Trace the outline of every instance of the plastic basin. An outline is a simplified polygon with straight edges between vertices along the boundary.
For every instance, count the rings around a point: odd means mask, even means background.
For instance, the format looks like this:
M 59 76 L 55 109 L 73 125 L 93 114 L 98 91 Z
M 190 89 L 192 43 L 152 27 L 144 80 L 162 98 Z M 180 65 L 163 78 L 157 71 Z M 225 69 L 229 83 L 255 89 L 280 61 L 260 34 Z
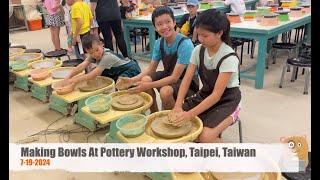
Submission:
M 111 95 L 102 94 L 98 94 L 98 95 L 93 96 L 86 99 L 85 104 L 85 105 L 89 107 L 89 109 L 92 113 L 96 113 L 96 114 L 105 112 L 109 109 L 111 105 L 112 99 Z
M 145 131 L 145 127 L 147 122 L 147 117 L 141 114 L 130 114 L 132 115 L 127 115 L 122 117 L 116 122 L 116 126 L 122 134 L 126 137 L 136 137 L 140 135 Z
M 11 64 L 12 70 L 16 71 L 20 71 L 28 68 L 28 61 L 26 60 L 22 60 L 18 61 L 15 61 L 15 62 Z

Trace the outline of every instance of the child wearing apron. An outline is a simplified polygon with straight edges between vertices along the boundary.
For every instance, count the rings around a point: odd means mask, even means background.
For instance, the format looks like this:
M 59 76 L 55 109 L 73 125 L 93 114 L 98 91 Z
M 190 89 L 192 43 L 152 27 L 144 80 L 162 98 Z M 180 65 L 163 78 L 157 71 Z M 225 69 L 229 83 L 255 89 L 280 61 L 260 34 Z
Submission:
M 193 117 L 198 116 L 203 122 L 204 127 L 202 133 L 198 136 L 198 141 L 206 143 L 217 142 L 221 142 L 221 136 L 222 131 L 232 124 L 236 120 L 239 109 L 239 105 L 241 98 L 241 93 L 239 89 L 240 82 L 239 77 L 239 60 L 235 52 L 228 44 L 230 40 L 229 39 L 230 24 L 225 14 L 213 9 L 209 9 L 201 13 L 197 19 L 196 26 L 198 33 L 198 37 L 201 44 L 195 47 L 186 73 L 180 86 L 177 99 L 173 111 L 176 112 L 182 112 L 179 118 L 175 120 L 174 124 L 178 125 L 193 118 Z M 198 71 L 203 87 L 195 94 L 188 97 L 186 91 L 187 93 L 192 76 L 192 74 L 197 71 Z
M 129 91 L 138 93 L 143 91 L 149 94 L 153 97 L 153 103 L 149 111 L 157 113 L 158 109 L 154 87 L 159 91 L 162 104 L 162 109 L 172 109 L 174 105 L 178 90 L 187 66 L 188 66 L 192 51 L 194 47 L 192 41 L 188 38 L 179 33 L 174 30 L 176 23 L 172 11 L 169 7 L 163 6 L 155 9 L 152 14 L 152 21 L 156 30 L 161 36 L 155 43 L 152 55 L 152 59 L 150 65 L 142 71 L 139 75 L 132 78 L 127 78 L 126 83 L 129 88 L 132 84 L 137 83 L 137 86 L 129 89 Z M 199 90 L 197 76 L 193 76 L 192 82 L 188 92 L 191 95 Z M 160 61 L 162 61 L 164 69 L 160 71 L 156 71 Z

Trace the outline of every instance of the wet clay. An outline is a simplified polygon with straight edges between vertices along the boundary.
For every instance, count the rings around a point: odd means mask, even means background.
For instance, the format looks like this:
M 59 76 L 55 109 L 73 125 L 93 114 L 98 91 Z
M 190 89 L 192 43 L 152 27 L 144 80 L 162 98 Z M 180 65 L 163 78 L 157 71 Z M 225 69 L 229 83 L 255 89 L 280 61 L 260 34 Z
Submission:
M 66 78 L 71 72 L 72 70 L 71 68 L 69 69 L 60 69 L 52 71 L 52 78 L 57 79 L 62 79 Z
M 156 118 L 152 121 L 151 126 L 152 131 L 158 136 L 169 139 L 174 138 L 178 138 L 183 136 L 187 134 L 191 131 L 192 127 L 192 122 L 190 121 L 188 121 L 179 127 L 176 127 L 166 123 L 164 122 L 168 122 L 169 117 L 168 115 L 164 115 Z
M 34 69 L 49 68 L 54 67 L 56 64 L 56 62 L 52 61 L 43 61 L 39 62 L 32 64 L 32 68 Z
M 112 102 L 112 107 L 117 110 L 122 111 L 127 111 L 139 108 L 139 107 L 143 106 L 144 102 L 144 98 L 136 94 L 131 94 L 127 93 L 129 94 L 124 94 L 117 96 L 113 97 Z
M 80 88 L 78 89 L 82 92 L 89 92 L 97 90 L 108 86 L 112 84 L 112 81 L 109 79 L 108 78 L 99 76 L 92 80 L 87 81 L 85 86 L 78 87 Z

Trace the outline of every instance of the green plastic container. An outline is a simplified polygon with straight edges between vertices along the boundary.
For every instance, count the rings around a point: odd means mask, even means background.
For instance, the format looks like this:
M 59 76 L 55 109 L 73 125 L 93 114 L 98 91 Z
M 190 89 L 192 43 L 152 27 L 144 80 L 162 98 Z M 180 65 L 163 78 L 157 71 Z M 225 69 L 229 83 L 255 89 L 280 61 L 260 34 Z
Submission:
M 211 9 L 211 4 L 206 2 L 201 2 L 200 5 L 200 9 L 205 9 L 206 10 L 207 9 Z
M 288 15 L 289 11 L 285 11 L 284 10 L 276 12 L 276 13 L 280 15 L 278 17 L 279 21 L 284 22 L 291 20 L 289 18 L 289 13 Z
M 246 10 L 244 14 L 244 19 L 247 20 L 253 20 L 255 18 L 257 11 L 255 10 Z
M 142 134 L 145 130 L 145 126 L 147 122 L 147 117 L 141 114 L 130 114 L 132 115 L 127 115 L 120 118 L 118 120 L 116 123 L 116 126 L 122 134 L 126 137 L 136 137 Z
M 85 101 L 85 105 L 89 107 L 89 110 L 93 113 L 97 114 L 105 112 L 108 110 L 109 110 L 112 100 L 112 99 L 111 95 L 101 94 L 100 94 L 90 97 Z
M 16 71 L 20 71 L 28 68 L 28 61 L 26 60 L 18 60 L 20 61 L 16 61 L 13 63 L 11 65 L 12 70 Z

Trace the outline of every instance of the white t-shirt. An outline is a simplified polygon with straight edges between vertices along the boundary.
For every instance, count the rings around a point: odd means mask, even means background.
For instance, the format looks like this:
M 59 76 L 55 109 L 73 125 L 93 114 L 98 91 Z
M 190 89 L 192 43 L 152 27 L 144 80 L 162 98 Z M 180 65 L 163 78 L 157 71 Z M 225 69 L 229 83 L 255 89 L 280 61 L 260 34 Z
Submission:
M 219 70 L 219 72 L 232 72 L 232 74 L 230 79 L 227 85 L 228 88 L 237 87 L 239 87 L 239 76 L 238 69 L 239 61 L 237 57 L 235 56 L 230 56 L 224 60 L 221 64 Z M 210 70 L 215 69 L 216 69 L 218 63 L 222 57 L 230 53 L 234 52 L 234 50 L 229 46 L 223 42 L 220 46 L 218 50 L 214 55 L 210 57 L 206 48 L 204 55 L 204 64 L 206 68 Z M 200 53 L 201 45 L 197 45 L 194 49 L 192 53 L 190 63 L 194 64 L 195 65 L 199 68 L 200 64 L 199 53 Z
M 227 5 L 230 5 L 231 11 L 232 13 L 236 13 L 242 15 L 244 14 L 246 9 L 244 0 L 225 0 L 225 2 L 223 2 Z

